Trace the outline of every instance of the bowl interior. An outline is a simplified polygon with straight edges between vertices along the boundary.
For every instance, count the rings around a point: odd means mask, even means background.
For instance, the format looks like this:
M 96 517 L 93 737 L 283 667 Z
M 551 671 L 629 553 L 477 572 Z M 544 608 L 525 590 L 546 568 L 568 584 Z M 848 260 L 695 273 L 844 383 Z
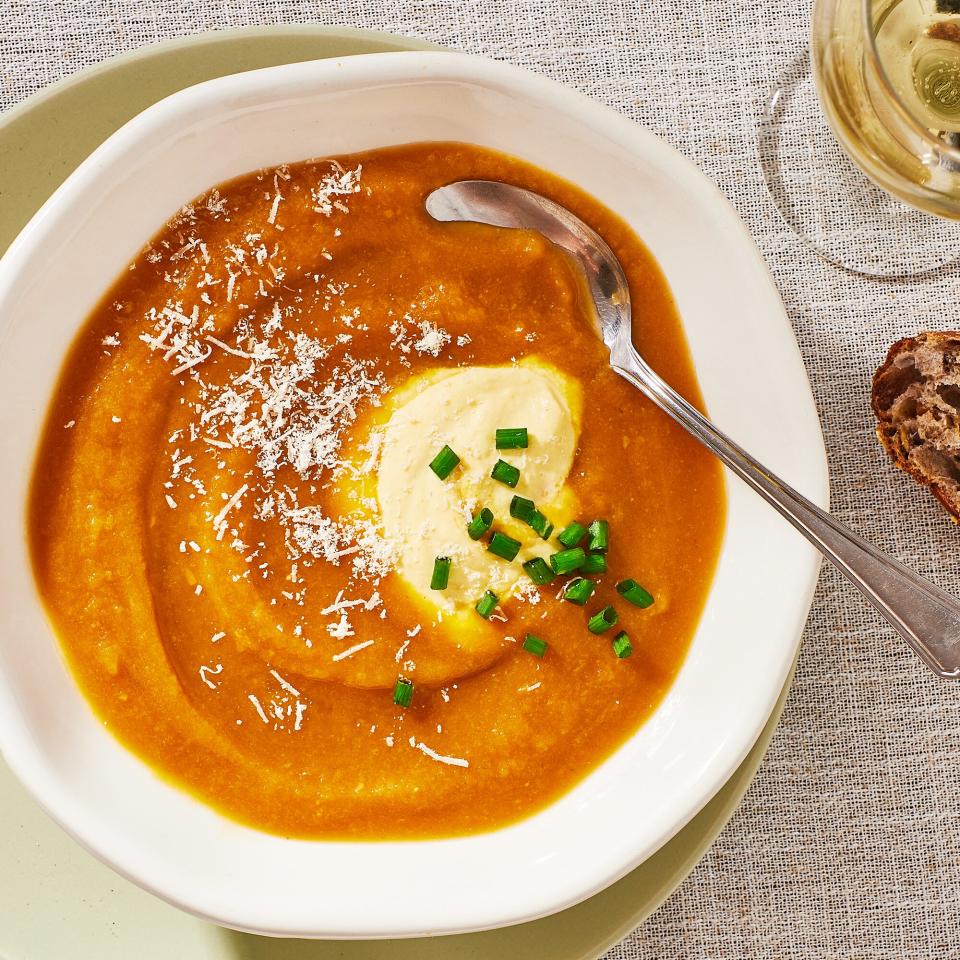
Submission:
M 649 856 L 692 817 L 734 770 L 762 728 L 792 663 L 819 567 L 813 550 L 739 481 L 728 483 L 729 519 L 716 578 L 701 624 L 677 681 L 650 721 L 596 772 L 542 813 L 501 831 L 459 839 L 402 843 L 324 843 L 285 840 L 233 824 L 165 783 L 106 734 L 72 683 L 35 593 L 25 543 L 24 508 L 35 445 L 66 347 L 104 290 L 176 208 L 215 183 L 262 166 L 413 141 L 460 140 L 506 151 L 573 181 L 621 215 L 649 245 L 666 274 L 680 310 L 710 415 L 735 439 L 818 503 L 826 502 L 826 467 L 819 426 L 796 344 L 773 285 L 742 224 L 716 189 L 672 149 L 614 113 L 550 82 L 505 65 L 453 54 L 403 53 L 290 65 L 216 80 L 177 94 L 133 120 L 94 154 L 45 205 L 0 263 L 0 417 L 9 469 L 0 476 L 0 744 L 11 767 L 55 818 L 103 860 L 160 896 L 217 922 L 259 932 L 336 938 L 416 935 L 470 930 L 525 920 L 562 908 L 597 891 Z M 397 877 L 398 847 L 408 860 L 404 877 Z

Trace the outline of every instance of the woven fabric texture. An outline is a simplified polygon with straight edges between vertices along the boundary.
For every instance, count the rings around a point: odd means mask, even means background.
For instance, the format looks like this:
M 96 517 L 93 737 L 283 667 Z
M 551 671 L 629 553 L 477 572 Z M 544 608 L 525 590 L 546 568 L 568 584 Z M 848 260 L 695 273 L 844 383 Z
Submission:
M 810 14 L 806 4 L 749 0 L 542 0 L 339 0 L 107 0 L 103 1 L 0 0 L 0 108 L 8 108 L 45 85 L 88 64 L 153 41 L 225 27 L 312 22 L 373 28 L 429 39 L 461 50 L 509 60 L 573 86 L 660 134 L 700 165 L 734 203 L 763 252 L 787 306 L 810 376 L 829 452 L 833 509 L 839 518 L 950 590 L 960 590 L 960 534 L 928 496 L 889 466 L 874 437 L 868 398 L 870 377 L 890 342 L 917 329 L 957 326 L 957 269 L 920 282 L 898 284 L 861 280 L 823 263 L 786 227 L 765 189 L 757 146 L 757 124 L 766 92 L 805 46 Z M 960 956 L 960 852 L 960 687 L 936 681 L 832 569 L 823 571 L 791 696 L 768 756 L 738 813 L 688 880 L 652 918 L 608 954 L 609 960 L 689 958 L 919 958 Z M 833 237 L 840 247 L 859 242 L 856 229 Z M 802 217 L 808 197 L 796 197 Z M 896 235 L 876 242 L 898 244 Z

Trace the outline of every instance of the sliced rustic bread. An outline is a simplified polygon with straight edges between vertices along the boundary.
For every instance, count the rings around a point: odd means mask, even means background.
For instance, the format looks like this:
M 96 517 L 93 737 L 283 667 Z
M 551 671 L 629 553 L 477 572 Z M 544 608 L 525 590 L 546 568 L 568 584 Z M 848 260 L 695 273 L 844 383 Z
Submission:
M 960 518 L 960 331 L 924 332 L 899 341 L 890 347 L 885 361 L 875 373 L 872 388 L 872 407 L 878 419 L 877 435 L 895 464 L 921 483 L 928 486 L 957 523 Z

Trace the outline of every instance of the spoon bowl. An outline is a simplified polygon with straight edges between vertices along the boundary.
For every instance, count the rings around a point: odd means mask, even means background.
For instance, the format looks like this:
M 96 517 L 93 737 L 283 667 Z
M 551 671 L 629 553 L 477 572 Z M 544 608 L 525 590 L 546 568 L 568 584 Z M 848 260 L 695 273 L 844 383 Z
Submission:
M 619 260 L 601 236 L 566 208 L 534 192 L 508 184 L 492 181 L 473 180 L 457 182 L 434 190 L 425 201 L 427 211 L 435 220 L 477 222 L 504 228 L 535 230 L 573 257 L 583 272 L 596 310 L 597 332 L 609 349 L 618 341 L 621 330 L 625 328 L 629 340 L 631 321 L 631 307 L 628 281 Z

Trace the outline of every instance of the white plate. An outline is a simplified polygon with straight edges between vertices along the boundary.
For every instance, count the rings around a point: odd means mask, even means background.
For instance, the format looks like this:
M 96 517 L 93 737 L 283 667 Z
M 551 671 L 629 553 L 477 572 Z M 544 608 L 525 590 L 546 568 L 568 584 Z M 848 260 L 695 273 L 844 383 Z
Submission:
M 237 825 L 166 784 L 104 731 L 74 685 L 40 605 L 30 573 L 25 537 L 25 508 L 31 466 L 45 411 L 68 345 L 106 287 L 177 207 L 214 184 L 258 167 L 412 141 L 462 140 L 509 152 L 577 183 L 627 220 L 657 256 L 675 295 L 710 413 L 732 436 L 822 506 L 828 498 L 825 453 L 807 379 L 781 303 L 754 245 L 733 210 L 710 182 L 670 147 L 614 112 L 548 80 L 504 64 L 447 53 L 399 53 L 282 66 L 211 81 L 165 99 L 127 124 L 81 165 L 31 221 L 0 263 L 0 423 L 7 468 L 0 476 L 0 746 L 12 769 L 53 817 L 106 863 L 160 896 L 216 923 L 267 934 L 345 938 L 398 937 L 475 930 L 532 919 L 573 904 L 614 881 L 654 852 L 693 816 L 732 773 L 757 737 L 780 691 L 797 647 L 819 569 L 818 555 L 739 481 L 730 484 L 728 524 L 717 574 L 703 618 L 678 679 L 650 721 L 602 766 L 545 811 L 509 828 L 468 838 L 398 843 L 341 843 L 286 840 Z

